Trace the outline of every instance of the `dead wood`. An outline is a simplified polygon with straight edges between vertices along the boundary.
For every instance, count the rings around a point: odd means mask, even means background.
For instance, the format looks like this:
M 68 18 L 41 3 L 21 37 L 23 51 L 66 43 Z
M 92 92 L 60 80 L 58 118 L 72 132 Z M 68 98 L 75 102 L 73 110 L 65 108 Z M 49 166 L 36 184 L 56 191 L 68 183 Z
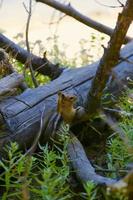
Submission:
M 116 180 L 108 178 L 101 176 L 96 173 L 94 168 L 87 157 L 82 145 L 78 139 L 73 135 L 71 135 L 71 137 L 70 141 L 68 145 L 68 155 L 70 159 L 70 161 L 75 172 L 79 180 L 83 183 L 87 183 L 88 181 L 92 181 L 96 184 L 100 185 L 104 185 L 109 186 L 114 184 L 115 182 L 116 184 Z
M 16 44 L 12 41 L 2 34 L 0 34 L 0 47 L 4 49 L 5 49 L 6 52 L 9 53 L 16 59 L 22 63 L 25 64 L 30 60 L 34 70 L 44 75 L 49 76 L 52 80 L 56 78 L 62 73 L 63 69 L 58 66 L 59 65 L 53 64 L 45 57 L 42 58 L 35 55 L 31 53 L 30 53 Z
M 94 183 L 98 185 L 102 185 L 107 187 L 108 192 L 110 192 L 110 194 L 118 192 L 121 193 L 125 194 L 128 196 L 129 196 L 133 195 L 133 170 L 129 171 L 126 176 L 118 180 L 113 179 L 101 176 L 96 173 L 94 168 L 86 154 L 82 145 L 75 135 L 71 134 L 70 140 L 68 146 L 68 155 L 72 166 L 75 173 L 80 182 L 84 184 L 88 182 L 88 181 L 92 181 Z
M 21 84 L 23 82 L 24 78 L 21 74 L 19 74 L 16 72 L 13 73 L 7 76 L 0 80 L 0 99 L 4 97 L 2 96 L 6 96 L 6 95 L 11 93 L 12 90 L 13 92 L 13 89 L 18 88 Z

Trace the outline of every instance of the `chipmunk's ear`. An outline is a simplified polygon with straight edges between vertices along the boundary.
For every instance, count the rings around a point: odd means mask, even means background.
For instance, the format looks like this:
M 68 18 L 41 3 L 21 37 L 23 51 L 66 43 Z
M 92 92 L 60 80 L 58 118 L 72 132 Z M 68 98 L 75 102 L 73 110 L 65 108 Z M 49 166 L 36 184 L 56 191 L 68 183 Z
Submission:
M 62 94 L 62 92 L 60 91 L 58 91 L 58 96 L 61 96 Z
M 58 96 L 63 98 L 64 97 L 66 96 L 60 91 L 58 91 Z

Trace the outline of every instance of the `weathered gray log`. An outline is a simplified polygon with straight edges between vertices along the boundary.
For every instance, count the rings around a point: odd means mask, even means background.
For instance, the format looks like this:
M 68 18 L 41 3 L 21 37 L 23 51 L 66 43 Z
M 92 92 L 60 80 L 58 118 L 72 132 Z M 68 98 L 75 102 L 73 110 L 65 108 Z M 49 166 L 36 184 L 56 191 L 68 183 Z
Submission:
M 24 77 L 20 74 L 19 74 L 16 72 L 13 73 L 5 77 L 0 80 L 0 98 L 1 98 L 12 91 L 14 88 L 18 88 L 22 83 L 24 79 Z
M 70 140 L 68 146 L 68 155 L 72 166 L 76 175 L 80 182 L 84 183 L 83 184 L 88 182 L 89 181 L 93 181 L 93 183 L 106 186 L 110 191 L 111 192 L 120 192 L 124 190 L 129 196 L 130 192 L 133 196 L 133 189 L 132 191 L 133 185 L 133 170 L 129 171 L 127 175 L 120 180 L 119 181 L 117 180 L 101 176 L 96 173 L 94 168 L 91 163 L 88 159 L 82 145 L 79 140 L 75 137 L 75 135 L 70 133 Z
M 17 141 L 21 145 L 26 148 L 30 146 L 34 138 L 38 131 L 40 122 L 40 117 L 45 104 L 46 110 L 46 114 L 44 128 L 45 126 L 43 133 L 41 137 L 41 142 L 44 143 L 53 133 L 53 129 L 56 118 L 57 92 L 60 90 L 65 91 L 69 93 L 75 94 L 78 98 L 77 105 L 84 104 L 87 96 L 87 92 L 91 85 L 91 82 L 95 74 L 98 65 L 98 61 L 92 65 L 76 69 L 68 69 L 64 70 L 64 71 L 60 77 L 46 85 L 39 87 L 35 89 L 29 89 L 20 95 L 14 98 L 13 97 L 4 101 L 0 102 L 0 112 L 3 117 L 4 123 L 8 129 L 6 132 L 7 135 L 0 135 L 0 150 L 2 151 L 3 146 L 10 141 Z M 117 96 L 125 87 L 128 83 L 129 78 L 133 80 L 133 64 L 126 61 L 120 61 L 120 63 L 114 68 L 115 78 L 110 78 L 107 87 L 108 91 L 112 93 Z M 121 57 L 126 57 L 129 61 L 133 62 L 133 41 L 125 46 L 121 52 Z

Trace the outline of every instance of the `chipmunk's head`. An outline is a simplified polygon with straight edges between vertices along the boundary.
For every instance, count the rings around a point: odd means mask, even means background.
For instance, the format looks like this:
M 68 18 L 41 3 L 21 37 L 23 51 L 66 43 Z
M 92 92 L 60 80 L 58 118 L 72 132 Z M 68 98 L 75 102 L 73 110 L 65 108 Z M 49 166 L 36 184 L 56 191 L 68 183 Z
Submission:
M 66 106 L 67 104 L 68 107 L 72 105 L 74 105 L 75 102 L 77 98 L 76 96 L 68 94 L 65 94 L 60 91 L 58 93 L 58 97 L 60 101 L 60 102 L 62 105 L 63 107 L 63 105 Z
M 57 112 L 60 113 L 63 118 L 65 122 L 70 123 L 71 123 L 74 118 L 76 110 L 74 107 L 74 104 L 77 98 L 76 96 L 69 94 L 65 94 L 59 91 L 58 94 L 58 101 L 57 108 Z
M 60 114 L 61 112 L 66 110 L 67 112 L 67 110 L 70 111 L 72 110 L 75 102 L 77 98 L 76 96 L 68 94 L 65 94 L 60 91 L 58 93 L 58 103 L 57 110 Z

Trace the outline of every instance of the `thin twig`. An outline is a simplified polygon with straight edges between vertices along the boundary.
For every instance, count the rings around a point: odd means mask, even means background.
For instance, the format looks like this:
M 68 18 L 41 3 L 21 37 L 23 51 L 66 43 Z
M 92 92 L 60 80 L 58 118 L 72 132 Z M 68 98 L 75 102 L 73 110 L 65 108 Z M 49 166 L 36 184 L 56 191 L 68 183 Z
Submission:
M 46 23 L 44 24 L 54 25 L 58 23 L 68 15 L 63 15 L 58 17 L 60 18 L 56 21 L 53 21 L 52 23 L 52 21 L 48 23 Z
M 124 4 L 119 0 L 117 0 L 118 2 L 121 6 L 122 7 L 124 7 Z
M 35 69 L 35 71 L 37 71 L 49 63 L 47 62 Z
M 102 6 L 112 8 L 118 8 L 123 7 L 120 3 L 120 6 L 114 6 L 106 5 L 102 3 L 97 0 L 95 0 L 96 3 Z
M 124 57 L 120 57 L 120 60 L 125 61 L 131 64 L 133 64 L 133 62 L 129 60 L 125 57 L 124 59 Z
M 103 168 L 99 166 L 94 164 L 95 170 L 98 172 L 103 172 L 114 173 L 112 172 L 116 173 L 118 172 L 121 173 L 126 173 L 130 171 L 126 169 L 111 169 Z
M 45 108 L 45 104 L 41 115 L 40 126 L 38 133 L 37 133 L 35 138 L 31 147 L 26 151 L 25 156 L 30 155 L 32 155 L 35 151 L 39 140 L 43 129 L 44 124 L 44 120 Z
M 29 0 L 29 11 L 27 8 L 25 4 L 23 2 L 23 5 L 25 9 L 28 14 L 28 16 L 26 26 L 26 43 L 27 51 L 30 53 L 29 37 L 29 28 L 32 12 L 32 0 Z M 38 84 L 36 79 L 34 73 L 31 61 L 31 55 L 26 64 L 27 65 L 28 65 L 30 70 L 32 81 L 35 87 L 38 87 Z
M 125 111 L 116 109 L 108 108 L 104 107 L 103 109 L 110 112 L 114 113 L 118 113 L 125 116 L 133 116 L 133 114 Z

